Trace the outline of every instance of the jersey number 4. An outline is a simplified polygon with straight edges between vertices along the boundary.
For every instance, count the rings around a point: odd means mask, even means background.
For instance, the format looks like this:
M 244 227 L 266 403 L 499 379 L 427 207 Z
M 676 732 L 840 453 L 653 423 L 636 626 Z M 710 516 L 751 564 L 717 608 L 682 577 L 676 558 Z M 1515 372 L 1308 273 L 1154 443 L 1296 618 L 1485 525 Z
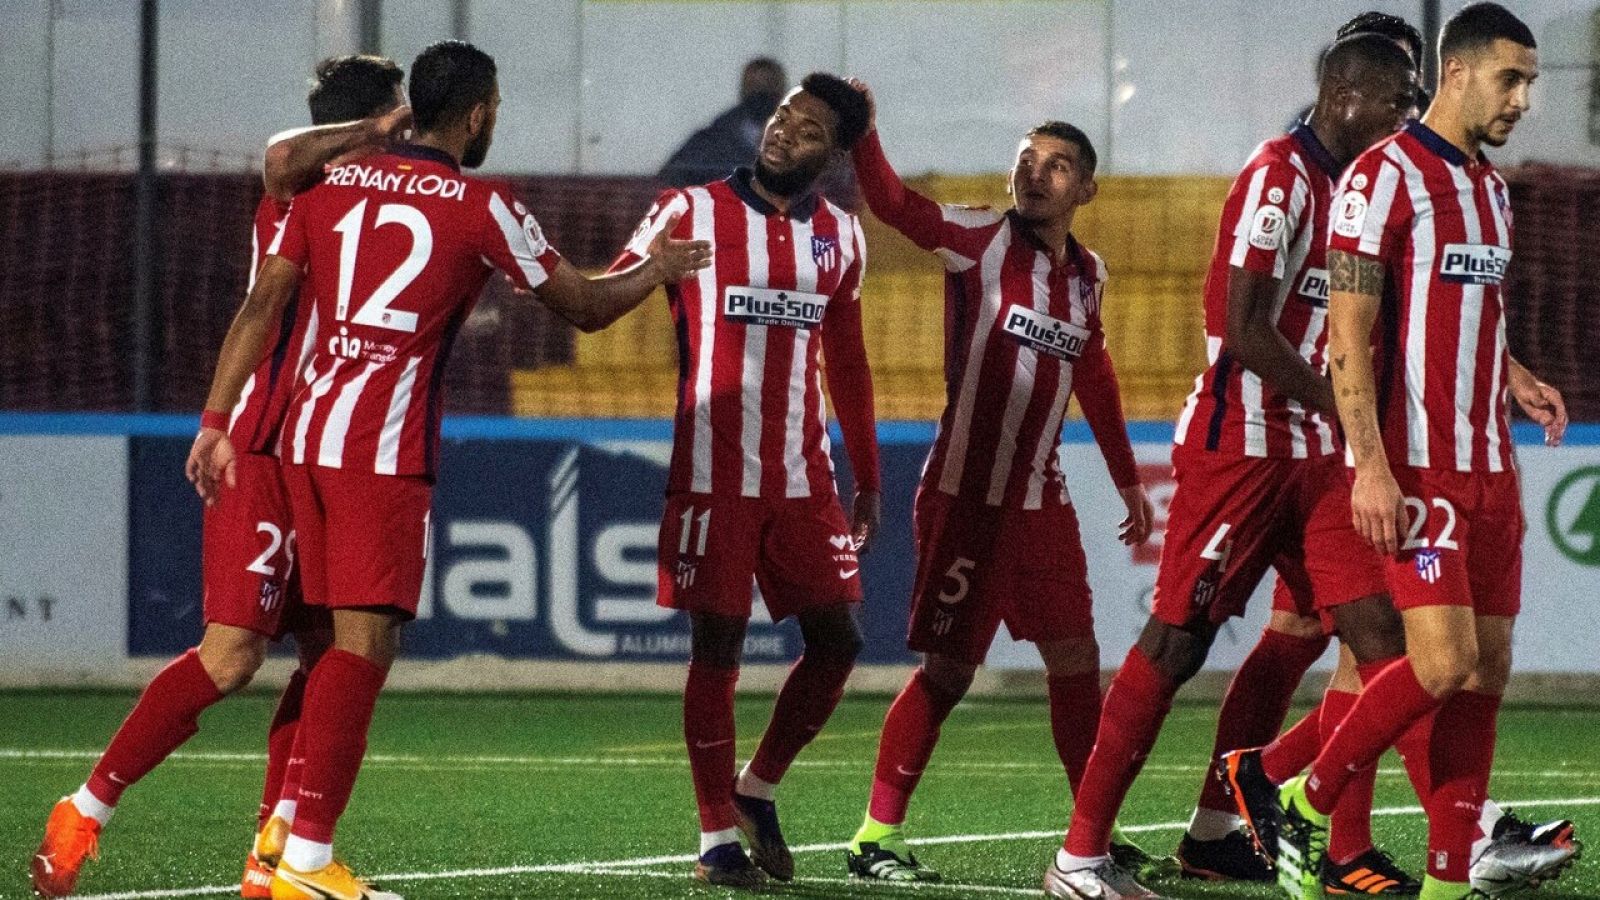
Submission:
M 417 313 L 391 309 L 390 305 L 425 269 L 433 250 L 433 236 L 430 224 L 422 212 L 407 204 L 387 203 L 379 206 L 372 230 L 396 223 L 411 231 L 412 244 L 409 254 L 369 296 L 351 318 L 349 312 L 355 269 L 369 200 L 363 198 L 333 228 L 341 237 L 336 319 L 340 321 L 410 333 L 417 331 L 418 319 Z

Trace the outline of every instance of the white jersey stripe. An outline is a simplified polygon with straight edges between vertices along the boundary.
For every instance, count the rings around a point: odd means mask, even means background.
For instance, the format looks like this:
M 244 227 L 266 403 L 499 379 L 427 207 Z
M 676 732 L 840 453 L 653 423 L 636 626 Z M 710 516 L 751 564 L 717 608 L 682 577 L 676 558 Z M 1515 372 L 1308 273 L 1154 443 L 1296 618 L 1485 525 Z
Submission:
M 399 377 L 392 393 L 384 424 L 380 434 L 377 451 L 375 471 L 379 474 L 394 474 L 398 467 L 399 449 L 407 412 L 410 407 L 416 374 L 421 360 L 421 356 L 411 356 Z
M 1488 463 L 1490 472 L 1502 472 L 1505 468 L 1504 452 L 1500 430 L 1506 425 L 1505 369 L 1507 356 L 1506 323 L 1503 305 L 1497 316 L 1495 343 L 1490 392 L 1490 422 L 1487 432 Z M 1501 246 L 1510 246 L 1509 229 L 1500 200 L 1508 195 L 1508 187 L 1497 172 L 1494 176 L 1489 198 L 1495 230 L 1495 243 Z
M 339 469 L 342 465 L 345 439 L 355 410 L 367 383 L 373 374 L 384 367 L 380 362 L 369 362 L 363 371 L 345 383 L 329 411 L 322 434 L 318 454 L 318 465 Z
M 785 496 L 791 498 L 810 496 L 810 483 L 803 451 L 804 432 L 806 425 L 806 370 L 809 359 L 811 330 L 793 328 L 793 349 L 788 380 L 788 394 L 785 421 L 784 470 L 786 474 Z M 792 235 L 797 291 L 815 292 L 819 281 L 817 265 L 811 252 L 811 242 L 814 231 L 811 221 L 794 220 Z M 854 242 L 840 235 L 840 271 L 847 270 L 854 257 Z M 826 408 L 819 396 L 818 409 L 823 431 L 826 432 Z
M 1234 240 L 1230 258 L 1230 266 L 1242 267 L 1250 252 L 1249 234 L 1253 225 L 1257 210 L 1260 205 L 1267 173 L 1267 167 L 1258 167 L 1253 175 L 1246 193 L 1246 198 L 1233 235 Z M 1281 267 L 1281 255 L 1278 255 L 1279 264 Z
M 1479 338 L 1486 289 L 1481 285 L 1462 285 L 1455 382 L 1454 458 L 1457 471 L 1471 471 L 1475 431 L 1472 421 L 1472 408 L 1475 401 L 1476 375 Z M 1481 243 L 1483 233 L 1477 210 L 1475 185 L 1460 166 L 1449 166 L 1449 170 L 1455 183 L 1467 244 Z
M 238 401 L 231 412 L 228 425 L 228 432 L 231 433 L 240 416 L 246 408 L 256 385 L 256 374 L 252 372 L 243 387 Z
M 331 361 L 328 371 L 318 377 L 312 369 L 308 368 L 307 375 L 310 385 L 307 391 L 307 397 L 300 409 L 293 444 L 293 464 L 304 464 L 308 431 L 311 424 L 318 401 L 331 390 L 334 378 L 344 360 L 337 357 Z
M 1364 253 L 1377 254 L 1381 248 L 1384 232 L 1398 187 L 1401 173 L 1395 166 L 1383 165 L 1379 170 L 1375 181 L 1371 200 L 1368 207 L 1358 248 Z M 1385 154 L 1398 163 L 1403 155 L 1392 142 Z M 1407 159 L 1408 178 L 1415 169 Z M 1333 216 L 1338 215 L 1338 207 L 1334 207 Z
M 940 491 L 958 496 L 963 475 L 979 378 L 988 340 L 1000 311 L 1001 293 L 1000 271 L 1012 238 L 1011 227 L 999 228 L 984 253 L 980 265 L 983 296 L 971 333 L 970 347 L 963 368 L 963 380 L 957 396 L 956 413 L 939 482 Z
M 740 383 L 741 401 L 742 494 L 747 497 L 759 497 L 761 493 L 762 469 L 761 449 L 762 429 L 762 398 L 766 375 L 766 347 L 770 329 L 762 324 L 747 324 L 744 328 L 744 353 Z M 769 282 L 770 266 L 767 251 L 767 218 L 746 205 L 744 211 L 746 216 L 748 265 L 745 284 L 765 288 Z
M 506 241 L 509 252 L 531 287 L 536 288 L 549 278 L 544 268 L 538 261 L 539 250 L 531 245 L 522 224 L 506 205 L 498 192 L 491 192 L 488 207 L 491 215 Z
M 1432 270 L 1436 256 L 1433 207 L 1422 173 L 1396 143 L 1390 143 L 1385 151 L 1387 156 L 1403 170 L 1413 211 L 1412 246 L 1414 272 L 1406 330 L 1405 364 L 1406 380 L 1407 465 L 1422 467 L 1429 466 L 1429 419 L 1425 403 L 1426 377 L 1426 326 Z M 1369 211 L 1368 225 L 1377 220 L 1380 229 L 1388 217 L 1386 202 L 1383 214 L 1376 217 Z M 1378 182 L 1379 189 L 1391 167 L 1385 166 L 1380 171 Z M 1365 249 L 1367 237 L 1363 237 L 1361 247 Z
M 1037 370 L 1037 352 L 1018 345 L 1012 378 L 991 469 L 987 503 L 996 506 L 1003 500 L 1017 452 L 1017 443 L 1021 425 L 1033 395 Z M 1049 298 L 1050 259 L 1045 253 L 1035 253 L 1032 280 L 1032 309 L 1042 313 L 1049 313 Z
M 1267 453 L 1266 426 L 1263 408 L 1263 386 L 1260 378 L 1252 371 L 1246 369 L 1241 372 L 1240 382 L 1241 405 L 1243 413 L 1243 429 L 1245 444 L 1244 454 L 1251 457 L 1265 457 Z
M 709 493 L 711 489 L 712 463 L 711 410 L 712 370 L 719 302 L 716 269 L 720 264 L 715 261 L 697 274 L 699 349 L 694 381 L 693 435 L 691 446 L 693 472 L 691 490 L 696 493 Z M 706 189 L 697 187 L 685 190 L 691 199 L 692 236 L 696 240 L 712 241 L 714 237 L 714 201 Z

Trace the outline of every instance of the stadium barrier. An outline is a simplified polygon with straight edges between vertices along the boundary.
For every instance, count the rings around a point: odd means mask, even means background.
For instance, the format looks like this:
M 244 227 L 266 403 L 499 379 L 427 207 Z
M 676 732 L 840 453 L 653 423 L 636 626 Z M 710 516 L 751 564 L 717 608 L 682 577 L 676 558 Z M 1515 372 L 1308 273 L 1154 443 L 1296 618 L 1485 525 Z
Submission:
M 405 632 L 403 659 L 391 681 L 400 688 L 450 690 L 512 689 L 678 690 L 688 649 L 687 621 L 655 605 L 655 544 L 671 432 L 666 421 L 448 419 L 421 615 Z M 0 686 L 137 685 L 200 636 L 200 504 L 180 471 L 195 425 L 191 417 L 0 414 Z M 1517 428 L 1528 522 L 1523 617 L 1518 628 L 1513 699 L 1561 703 L 1600 703 L 1600 662 L 1589 641 L 1573 640 L 1573 626 L 1590 610 L 1600 561 L 1600 426 L 1578 426 L 1569 448 L 1544 449 L 1530 428 Z M 1147 616 L 1167 502 L 1171 495 L 1167 423 L 1134 423 L 1135 451 L 1158 508 L 1158 532 L 1150 546 L 1129 551 L 1114 536 L 1123 511 L 1085 426 L 1069 423 L 1062 463 L 1082 520 L 1104 665 L 1116 667 Z M 856 689 L 894 690 L 915 661 L 903 644 L 913 564 L 909 504 L 932 428 L 918 423 L 883 425 L 884 529 L 862 565 L 867 598 L 860 615 L 866 640 Z M 774 626 L 758 606 L 746 648 L 745 690 L 772 690 L 801 645 L 792 622 Z M 1192 696 L 1215 695 L 1256 640 L 1268 605 L 1263 586 L 1247 618 L 1227 625 Z M 1042 691 L 1043 677 L 1036 652 L 1001 633 L 977 690 L 994 694 Z M 267 685 L 286 677 L 291 662 L 280 656 L 260 679 Z M 848 491 L 848 465 L 841 452 L 835 462 Z
M 128 174 L 57 171 L 0 175 L 0 410 L 125 410 L 130 408 L 133 180 Z M 1174 418 L 1204 361 L 1201 291 L 1228 179 L 1196 176 L 1149 177 L 1107 176 L 1097 199 L 1079 213 L 1075 232 L 1106 258 L 1111 275 L 1103 316 L 1130 416 L 1156 420 Z M 658 296 L 605 332 L 580 336 L 537 304 L 514 298 L 503 279 L 493 278 L 459 338 L 445 380 L 454 412 L 549 417 L 659 417 L 670 415 L 677 375 L 673 331 L 665 304 Z M 212 361 L 246 284 L 258 176 L 242 173 L 170 172 L 159 178 L 155 397 L 158 410 L 191 411 L 202 405 Z M 1600 329 L 1592 261 L 1600 256 L 1600 170 L 1535 166 L 1509 172 L 1517 214 L 1517 253 L 1510 270 L 1508 343 L 1523 361 L 1564 389 L 1577 419 L 1600 420 L 1600 380 L 1587 376 L 1585 340 Z M 936 261 L 867 215 L 869 262 L 864 292 L 864 324 L 881 419 L 930 420 L 944 403 L 942 273 Z M 661 188 L 647 177 L 537 176 L 512 178 L 556 246 L 580 268 L 604 269 Z M 941 200 L 1006 207 L 1003 175 L 918 177 L 912 184 Z

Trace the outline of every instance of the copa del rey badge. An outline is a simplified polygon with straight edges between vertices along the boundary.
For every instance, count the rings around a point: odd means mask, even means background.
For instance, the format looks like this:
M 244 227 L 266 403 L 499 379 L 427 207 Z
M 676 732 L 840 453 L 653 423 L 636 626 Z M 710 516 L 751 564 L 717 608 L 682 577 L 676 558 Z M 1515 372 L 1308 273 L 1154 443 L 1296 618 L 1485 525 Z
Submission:
M 839 243 L 837 237 L 827 236 L 811 236 L 811 253 L 814 262 L 821 271 L 830 271 L 838 265 L 839 259 Z

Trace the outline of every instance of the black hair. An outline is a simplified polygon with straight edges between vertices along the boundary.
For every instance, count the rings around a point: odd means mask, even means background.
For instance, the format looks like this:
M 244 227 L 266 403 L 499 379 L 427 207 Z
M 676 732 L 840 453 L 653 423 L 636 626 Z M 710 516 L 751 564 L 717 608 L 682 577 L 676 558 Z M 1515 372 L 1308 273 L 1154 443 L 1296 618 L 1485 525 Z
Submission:
M 1337 41 L 1327 52 L 1323 59 L 1322 70 L 1325 78 L 1329 75 L 1348 81 L 1358 81 L 1376 71 L 1389 71 L 1398 72 L 1416 69 L 1416 61 L 1390 38 L 1375 32 L 1361 32 Z
M 1446 22 L 1441 32 L 1439 52 L 1441 58 L 1484 48 L 1497 39 L 1505 39 L 1529 49 L 1537 47 L 1534 36 L 1528 26 L 1504 7 L 1492 2 L 1477 2 L 1464 7 Z
M 1093 176 L 1097 166 L 1097 154 L 1088 136 L 1078 127 L 1066 122 L 1057 120 L 1049 120 L 1035 126 L 1027 132 L 1027 136 L 1049 136 L 1066 142 L 1078 147 L 1078 164 L 1085 174 Z
M 800 85 L 803 90 L 816 97 L 833 110 L 838 120 L 836 135 L 837 146 L 848 151 L 866 132 L 869 120 L 868 106 L 864 96 L 844 80 L 828 73 L 814 72 L 803 77 Z
M 357 54 L 331 57 L 318 62 L 307 98 L 312 124 L 319 125 L 357 120 L 383 112 L 396 104 L 395 87 L 403 81 L 403 71 L 391 60 L 383 56 Z
M 497 71 L 494 58 L 465 41 L 445 40 L 430 45 L 419 54 L 411 67 L 409 92 L 415 126 L 418 132 L 426 132 L 455 123 L 479 103 L 488 103 L 494 95 Z
M 1423 38 L 1418 30 L 1401 17 L 1375 10 L 1359 14 L 1340 27 L 1336 33 L 1336 41 L 1360 34 L 1373 34 L 1380 35 L 1393 41 L 1405 41 L 1411 49 L 1409 53 L 1414 63 L 1418 62 L 1424 46 Z

